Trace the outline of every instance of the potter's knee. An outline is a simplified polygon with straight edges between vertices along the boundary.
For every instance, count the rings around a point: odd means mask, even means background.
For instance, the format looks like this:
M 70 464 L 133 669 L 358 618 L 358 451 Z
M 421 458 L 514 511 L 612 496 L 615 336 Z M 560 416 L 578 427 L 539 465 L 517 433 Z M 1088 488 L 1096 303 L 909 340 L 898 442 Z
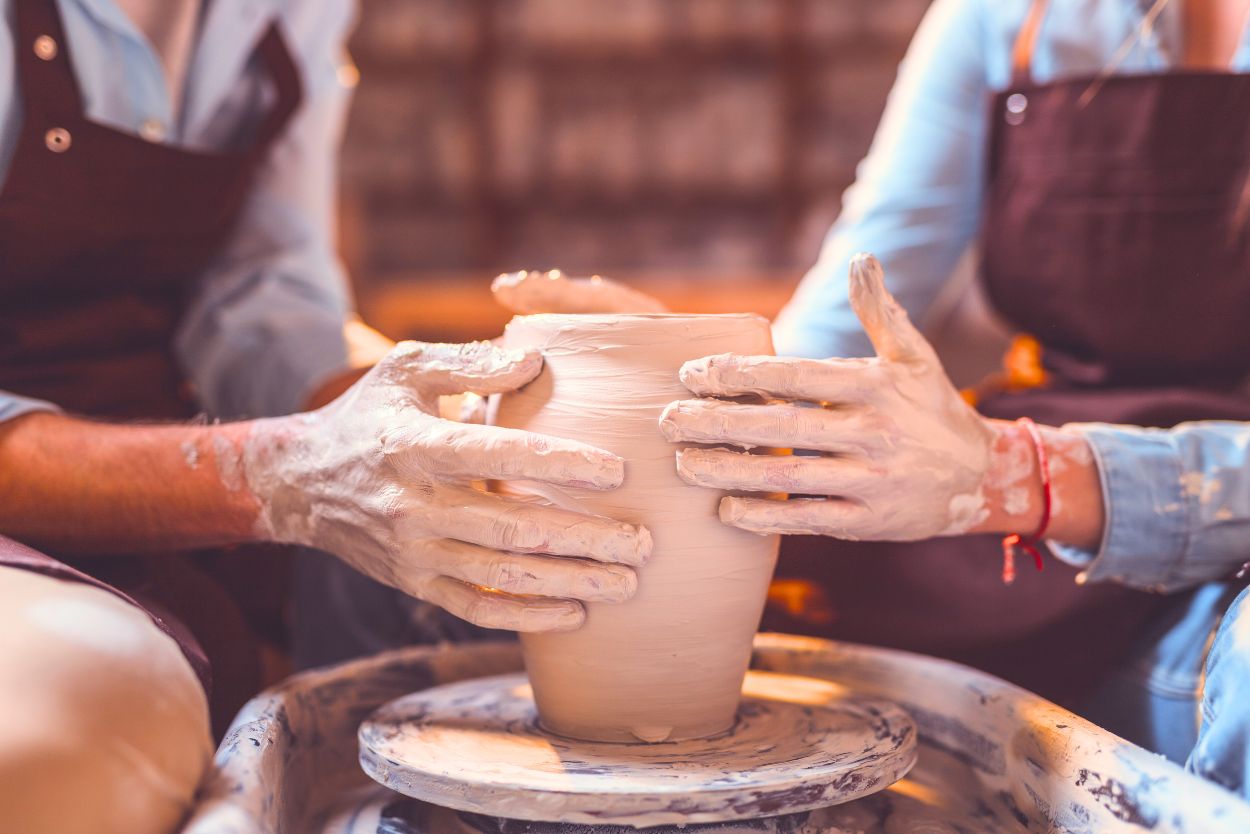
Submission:
M 6 829 L 32 834 L 121 834 L 162 834 L 173 829 L 188 809 L 211 752 L 206 700 L 201 686 L 175 643 L 155 626 L 143 611 L 100 589 L 10 568 L 0 568 L 0 815 Z
M 1250 799 L 1250 670 L 1250 588 L 1241 593 L 1230 607 L 1221 624 L 1208 656 L 1202 701 L 1202 724 L 1198 741 L 1188 763 L 1189 769 Z

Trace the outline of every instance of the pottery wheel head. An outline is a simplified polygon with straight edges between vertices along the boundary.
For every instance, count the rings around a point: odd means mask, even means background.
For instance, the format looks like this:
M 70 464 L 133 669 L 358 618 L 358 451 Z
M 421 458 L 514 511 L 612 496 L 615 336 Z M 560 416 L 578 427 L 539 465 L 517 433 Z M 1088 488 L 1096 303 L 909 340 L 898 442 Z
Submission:
M 415 693 L 384 705 L 362 724 L 359 733 L 361 767 L 375 780 L 399 793 L 449 808 L 495 817 L 599 825 L 647 826 L 717 822 L 774 817 L 841 803 L 880 791 L 906 775 L 916 760 L 916 731 L 909 716 L 890 702 L 857 698 L 835 683 L 804 677 L 751 671 L 744 682 L 743 699 L 733 728 L 714 737 L 676 742 L 623 744 L 581 741 L 552 735 L 541 728 L 527 678 L 520 674 L 470 680 Z

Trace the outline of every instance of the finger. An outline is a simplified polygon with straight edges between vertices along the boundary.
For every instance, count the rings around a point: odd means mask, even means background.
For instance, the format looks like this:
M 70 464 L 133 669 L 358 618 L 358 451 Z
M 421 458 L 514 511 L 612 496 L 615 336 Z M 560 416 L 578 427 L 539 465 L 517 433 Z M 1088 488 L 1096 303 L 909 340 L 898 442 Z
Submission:
M 503 427 L 470 425 L 435 419 L 411 423 L 392 430 L 381 438 L 383 452 L 400 474 L 414 480 L 429 472 L 446 479 L 532 480 L 561 485 L 597 489 L 611 489 L 620 485 L 624 477 L 624 461 L 618 456 L 580 442 Z
M 422 507 L 421 527 L 444 537 L 466 541 L 486 547 L 521 553 L 539 553 L 587 558 L 600 562 L 639 566 L 645 563 L 652 553 L 651 535 L 644 527 L 540 504 L 521 502 L 504 497 L 467 488 L 441 489 L 432 501 Z
M 859 453 L 870 438 L 860 430 L 862 421 L 858 412 L 807 407 L 785 404 L 751 405 L 708 399 L 671 402 L 660 415 L 660 431 L 669 442 L 683 442 L 732 445 L 748 449 L 758 447 L 797 448 L 846 454 Z
M 820 360 L 767 356 L 745 356 L 730 354 L 720 354 L 685 362 L 679 373 L 682 383 L 698 396 L 734 397 L 752 394 L 771 398 L 803 400 L 813 402 L 833 402 L 864 401 L 878 382 L 879 361 L 875 359 L 836 359 Z
M 513 312 L 520 314 L 550 313 L 666 313 L 665 305 L 650 296 L 607 278 L 596 276 L 588 278 L 574 278 L 556 270 L 548 272 L 526 271 L 500 275 L 492 283 L 491 290 L 497 302 Z
M 506 349 L 484 341 L 461 344 L 427 343 L 407 341 L 398 344 L 377 367 L 385 379 L 398 383 L 417 386 L 432 394 L 441 395 L 459 394 L 467 391 L 484 395 L 513 391 L 531 381 L 541 372 L 542 356 L 537 350 Z
M 481 627 L 534 633 L 568 631 L 581 627 L 585 620 L 585 610 L 580 603 L 570 600 L 535 597 L 519 597 L 470 585 L 449 577 L 439 576 L 430 581 L 423 593 L 423 598 L 458 617 Z
M 588 602 L 620 602 L 631 598 L 637 590 L 636 572 L 627 567 L 572 558 L 508 553 L 450 539 L 437 539 L 420 544 L 420 560 L 423 567 L 471 584 L 511 594 L 573 599 Z
M 870 470 L 860 461 L 845 458 L 763 455 L 719 449 L 688 448 L 677 451 L 677 471 L 682 480 L 693 485 L 719 489 L 758 492 L 776 492 L 814 495 L 861 496 L 874 479 Z
M 893 361 L 903 362 L 927 359 L 933 355 L 931 347 L 910 321 L 908 315 L 884 286 L 884 273 L 880 263 L 872 254 L 860 253 L 851 258 L 849 269 L 849 291 L 850 303 L 879 357 Z
M 719 510 L 720 519 L 727 524 L 759 534 L 824 535 L 842 539 L 855 540 L 867 510 L 854 502 L 835 498 L 808 498 L 777 500 L 729 496 L 722 499 Z

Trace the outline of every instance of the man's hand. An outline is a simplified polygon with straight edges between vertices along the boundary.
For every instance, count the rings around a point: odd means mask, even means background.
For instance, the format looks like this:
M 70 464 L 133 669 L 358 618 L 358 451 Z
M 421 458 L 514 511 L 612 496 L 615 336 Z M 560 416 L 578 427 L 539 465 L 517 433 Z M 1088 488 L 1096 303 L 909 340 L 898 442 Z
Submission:
M 722 489 L 817 496 L 783 501 L 729 496 L 721 504 L 721 518 L 732 525 L 760 533 L 824 534 L 846 539 L 913 540 L 968 531 L 986 520 L 990 513 L 985 487 L 996 431 L 959 396 L 934 352 L 885 288 L 880 264 L 870 255 L 858 255 L 850 265 L 850 299 L 877 352 L 876 358 L 819 360 L 721 355 L 688 362 L 681 370 L 681 380 L 701 397 L 762 396 L 768 404 L 746 404 L 717 399 L 684 400 L 671 404 L 661 417 L 661 430 L 672 441 L 752 447 L 794 448 L 822 453 L 816 456 L 757 455 L 717 448 L 689 448 L 678 452 L 677 467 L 682 478 L 692 484 Z
M 497 302 L 510 311 L 523 315 L 539 313 L 667 313 L 666 307 L 653 297 L 601 276 L 586 278 L 574 278 L 556 270 L 547 272 L 527 271 L 500 275 L 492 283 L 491 290 Z
M 368 575 L 482 626 L 527 631 L 576 629 L 585 617 L 580 601 L 621 601 L 633 595 L 637 584 L 632 567 L 643 564 L 651 552 L 650 536 L 644 528 L 492 494 L 473 487 L 474 481 L 522 479 L 602 489 L 619 486 L 625 467 L 618 457 L 580 443 L 508 429 L 451 422 L 438 417 L 438 396 L 468 391 L 483 395 L 511 391 L 535 378 L 543 365 L 539 354 L 505 351 L 486 343 L 443 345 L 403 342 L 338 399 L 316 413 L 257 423 L 245 443 L 244 466 L 247 483 L 259 501 L 265 538 L 326 549 Z

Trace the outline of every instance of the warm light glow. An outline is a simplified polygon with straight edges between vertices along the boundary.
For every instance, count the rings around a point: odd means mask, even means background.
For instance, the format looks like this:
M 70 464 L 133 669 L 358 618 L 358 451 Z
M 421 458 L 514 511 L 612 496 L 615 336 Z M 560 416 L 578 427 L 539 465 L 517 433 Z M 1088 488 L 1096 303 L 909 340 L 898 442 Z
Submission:
M 773 580 L 768 591 L 768 604 L 778 607 L 791 616 L 816 625 L 826 625 L 832 623 L 837 617 L 824 589 L 815 583 L 800 579 L 782 578 Z
M 929 807 L 939 808 L 944 805 L 940 793 L 932 787 L 921 784 L 910 779 L 904 779 L 895 783 L 886 790 L 915 800 Z
M 762 672 L 751 672 L 746 678 L 743 689 L 744 696 L 767 700 L 816 706 L 844 697 L 848 694 L 848 688 L 830 681 L 793 675 L 786 675 Z
M 337 79 L 341 86 L 347 89 L 353 89 L 358 86 L 360 79 L 360 73 L 358 68 L 349 55 L 345 54 L 336 71 Z

